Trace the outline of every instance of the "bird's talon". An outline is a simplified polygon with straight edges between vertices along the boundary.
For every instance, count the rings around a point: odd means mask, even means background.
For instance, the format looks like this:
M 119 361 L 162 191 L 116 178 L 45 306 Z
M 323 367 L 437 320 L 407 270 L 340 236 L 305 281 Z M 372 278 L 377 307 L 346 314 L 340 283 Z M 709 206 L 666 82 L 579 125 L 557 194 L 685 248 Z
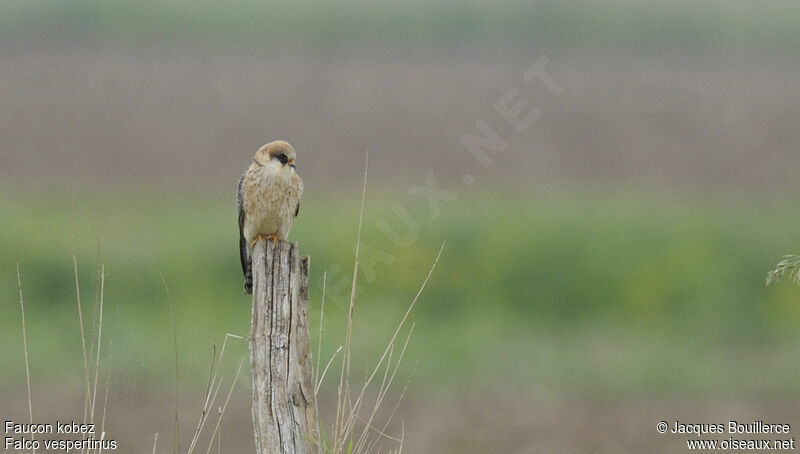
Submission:
M 277 245 L 279 239 L 276 234 L 272 234 L 266 235 L 258 234 L 250 244 L 251 249 L 255 248 L 255 245 L 260 241 L 272 241 L 273 247 Z
M 254 249 L 256 244 L 260 241 L 264 240 L 265 238 L 263 235 L 259 234 L 258 234 L 251 243 L 250 245 L 251 249 Z

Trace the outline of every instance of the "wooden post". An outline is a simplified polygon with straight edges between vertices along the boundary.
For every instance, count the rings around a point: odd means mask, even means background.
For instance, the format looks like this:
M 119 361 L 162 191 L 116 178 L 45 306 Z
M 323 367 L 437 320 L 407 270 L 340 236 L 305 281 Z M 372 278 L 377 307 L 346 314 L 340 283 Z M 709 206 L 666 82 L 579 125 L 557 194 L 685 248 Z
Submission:
M 309 333 L 309 307 L 308 286 L 309 256 L 299 257 L 297 244 L 280 241 L 275 245 L 270 241 L 259 241 L 253 249 L 252 266 L 254 287 L 252 305 L 252 325 L 250 345 L 253 386 L 253 401 L 252 410 L 257 454 L 320 454 L 320 432 L 314 390 Z

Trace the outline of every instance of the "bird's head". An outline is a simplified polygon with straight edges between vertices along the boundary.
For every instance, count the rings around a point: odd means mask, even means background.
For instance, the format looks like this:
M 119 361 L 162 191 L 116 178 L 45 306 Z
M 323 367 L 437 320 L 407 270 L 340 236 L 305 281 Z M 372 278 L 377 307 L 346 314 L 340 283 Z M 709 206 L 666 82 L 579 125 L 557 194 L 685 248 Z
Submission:
M 294 149 L 288 142 L 281 140 L 276 140 L 262 146 L 256 153 L 254 157 L 254 161 L 261 166 L 269 165 L 279 169 L 283 168 L 294 169 L 295 165 L 296 154 Z

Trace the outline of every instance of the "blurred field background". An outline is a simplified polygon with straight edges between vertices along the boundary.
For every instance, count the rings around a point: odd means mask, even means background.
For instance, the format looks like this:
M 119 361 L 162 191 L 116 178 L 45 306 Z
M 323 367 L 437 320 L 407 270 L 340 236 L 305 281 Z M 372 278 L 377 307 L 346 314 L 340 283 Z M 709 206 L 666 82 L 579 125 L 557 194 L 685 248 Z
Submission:
M 260 144 L 281 137 L 294 144 L 307 191 L 291 237 L 312 259 L 312 334 L 316 340 L 323 273 L 329 274 L 322 362 L 342 344 L 365 157 L 370 165 L 356 322 L 354 371 L 374 364 L 444 241 L 444 255 L 412 316 L 416 328 L 400 375 L 411 382 L 397 416 L 405 420 L 406 452 L 676 452 L 682 441 L 655 434 L 657 421 L 723 422 L 734 418 L 796 424 L 800 415 L 800 290 L 787 282 L 765 288 L 765 275 L 783 254 L 800 252 L 798 194 L 800 123 L 800 6 L 793 2 L 718 1 L 462 2 L 234 2 L 27 2 L 12 0 L 0 4 L 0 285 L 3 303 L 0 408 L 5 419 L 28 420 L 16 267 L 19 263 L 25 300 L 35 419 L 77 419 L 82 415 L 83 371 L 71 259 L 76 250 L 85 316 L 90 324 L 98 291 L 98 266 L 106 264 L 103 363 L 112 367 L 107 432 L 128 452 L 150 451 L 154 432 L 160 432 L 160 452 L 171 450 L 174 361 L 169 299 L 176 317 L 182 435 L 190 438 L 201 404 L 212 344 L 221 345 L 226 333 L 245 335 L 249 329 L 249 299 L 241 295 L 234 199 L 235 182 Z M 248 376 L 241 378 L 223 424 L 223 451 L 252 452 Z M 493 103 L 514 87 L 543 113 L 531 128 L 519 134 L 496 111 Z M 458 143 L 463 134 L 476 134 L 479 119 L 493 126 L 509 145 L 484 168 Z M 457 197 L 436 212 L 412 188 L 424 185 L 430 170 L 438 187 Z M 523 83 L 523 73 L 542 57 L 563 93 L 557 96 L 537 82 Z M 232 343 L 222 373 L 231 378 L 247 345 Z M 322 391 L 323 414 L 330 413 L 335 378 Z M 393 206 L 404 207 L 413 229 L 395 213 Z M 386 224 L 405 238 L 386 236 Z

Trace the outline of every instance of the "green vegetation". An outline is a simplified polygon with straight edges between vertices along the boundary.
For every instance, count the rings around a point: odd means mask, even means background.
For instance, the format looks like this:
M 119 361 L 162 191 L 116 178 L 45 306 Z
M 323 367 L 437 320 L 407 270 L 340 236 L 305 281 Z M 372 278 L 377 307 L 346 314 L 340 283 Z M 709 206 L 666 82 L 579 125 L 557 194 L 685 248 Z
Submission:
M 443 241 L 447 243 L 440 264 L 412 317 L 417 324 L 407 357 L 407 370 L 415 370 L 414 386 L 476 386 L 499 377 L 524 386 L 606 395 L 667 394 L 727 395 L 739 391 L 765 396 L 785 396 L 800 390 L 796 367 L 799 357 L 800 293 L 788 282 L 766 288 L 765 276 L 785 251 L 799 250 L 796 233 L 800 212 L 789 206 L 759 207 L 724 202 L 617 196 L 525 200 L 482 196 L 447 207 L 440 218 L 432 220 L 422 199 L 398 200 L 387 194 L 368 196 L 354 343 L 354 371 L 373 363 L 423 279 Z M 80 379 L 82 372 L 72 261 L 73 236 L 76 247 L 85 315 L 90 324 L 97 285 L 97 265 L 106 265 L 104 338 L 112 342 L 114 369 L 125 376 L 126 384 L 169 383 L 172 376 L 172 343 L 168 302 L 160 277 L 163 272 L 175 311 L 183 379 L 202 382 L 213 341 L 220 345 L 226 333 L 246 334 L 249 328 L 249 300 L 242 295 L 233 201 L 137 193 L 56 199 L 33 196 L 0 198 L 0 280 L 4 315 L 0 321 L 0 340 L 8 351 L 0 380 L 24 380 L 15 262 L 22 270 L 33 380 Z M 312 259 L 312 336 L 316 336 L 323 271 L 329 271 L 323 363 L 342 341 L 358 211 L 357 199 L 335 198 L 326 203 L 305 203 L 292 237 Z M 410 245 L 394 245 L 378 227 L 382 218 L 400 232 L 404 226 L 388 207 L 396 201 L 404 204 L 420 225 L 417 237 Z M 246 345 L 233 345 L 230 357 L 246 353 Z M 769 365 L 769 377 L 761 373 L 760 365 Z
M 577 46 L 582 49 L 603 46 L 618 50 L 679 48 L 692 52 L 699 49 L 748 45 L 793 50 L 800 42 L 800 5 L 793 2 L 774 2 L 766 9 L 761 2 L 743 0 L 678 4 L 674 2 L 641 1 L 635 2 L 529 2 L 510 0 L 499 2 L 368 2 L 353 0 L 342 2 L 259 2 L 250 0 L 234 3 L 183 0 L 154 4 L 147 2 L 107 2 L 98 0 L 25 1 L 11 0 L 0 3 L 0 38 L 25 41 L 60 36 L 126 41 L 179 40 L 217 44 L 237 43 L 330 46 L 368 41 L 409 48 L 424 43 L 452 44 L 501 42 L 510 45 Z

